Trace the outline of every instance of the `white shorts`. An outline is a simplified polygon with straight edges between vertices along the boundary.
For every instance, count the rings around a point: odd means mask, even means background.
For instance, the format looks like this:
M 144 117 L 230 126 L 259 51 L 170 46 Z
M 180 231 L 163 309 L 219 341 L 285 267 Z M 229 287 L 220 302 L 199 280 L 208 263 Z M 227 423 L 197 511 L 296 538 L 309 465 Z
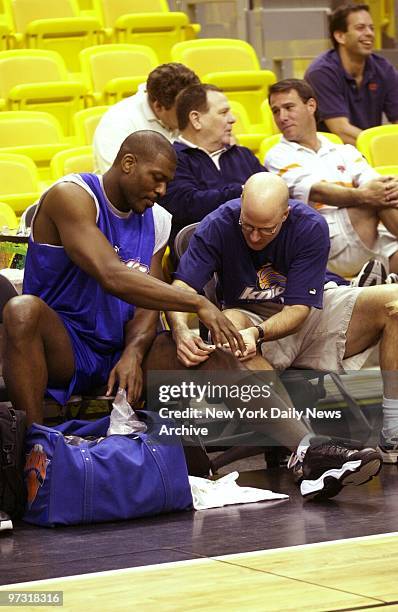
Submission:
M 324 290 L 324 305 L 322 310 L 313 308 L 300 330 L 294 334 L 275 341 L 265 341 L 262 345 L 262 354 L 276 370 L 283 370 L 289 367 L 296 367 L 302 369 L 317 369 L 342 373 L 361 368 L 374 348 L 372 347 L 348 359 L 344 359 L 346 339 L 346 334 L 356 300 L 363 288 L 344 286 L 339 286 Z M 237 309 L 249 316 L 253 324 L 259 324 L 268 317 L 244 309 Z M 276 310 L 272 309 L 270 315 L 274 314 Z
M 352 226 L 347 208 L 326 208 L 319 211 L 325 218 L 328 224 L 331 244 L 328 263 L 328 269 L 333 272 L 345 277 L 355 276 L 360 270 L 366 261 L 376 258 L 383 262 L 388 272 L 389 270 L 389 259 L 394 252 L 398 251 L 398 239 L 381 226 L 379 229 L 379 236 L 377 241 L 372 249 L 365 246 Z

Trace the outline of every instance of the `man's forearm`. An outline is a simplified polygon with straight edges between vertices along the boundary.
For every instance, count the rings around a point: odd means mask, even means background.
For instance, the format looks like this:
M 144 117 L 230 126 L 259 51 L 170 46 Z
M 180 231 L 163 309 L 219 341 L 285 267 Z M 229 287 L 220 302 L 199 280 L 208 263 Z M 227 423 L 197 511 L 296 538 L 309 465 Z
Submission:
M 175 285 L 170 285 L 150 276 L 137 271 L 133 271 L 122 265 L 119 265 L 117 261 L 115 266 L 110 266 L 107 272 L 107 278 L 99 278 L 100 282 L 105 290 L 115 296 L 139 307 L 154 310 L 169 310 L 183 312 L 190 312 L 197 313 L 199 309 L 203 304 L 206 299 L 196 293 L 185 290 Z
M 265 341 L 271 341 L 286 337 L 295 333 L 298 331 L 307 318 L 310 312 L 310 307 L 303 305 L 293 305 L 291 306 L 286 306 L 278 313 L 272 316 L 261 324 L 261 326 L 264 330 L 264 335 Z
M 188 327 L 188 323 L 189 313 L 183 312 L 176 312 L 170 311 L 166 313 L 166 317 L 174 337 L 179 330 L 185 331 Z M 175 280 L 172 286 L 179 287 L 184 290 L 192 293 L 197 295 L 197 292 L 191 287 L 182 281 L 178 280 Z
M 126 324 L 125 329 L 125 347 L 123 351 L 124 355 L 129 354 L 134 355 L 141 362 L 152 343 L 156 335 L 156 330 L 159 319 L 159 312 L 142 309 L 137 309 L 133 319 Z
M 357 189 L 353 187 L 347 187 L 322 181 L 312 185 L 309 196 L 309 202 L 316 204 L 326 204 L 331 206 L 347 208 L 348 207 L 354 207 L 360 205 L 360 192 L 357 193 Z
M 349 123 L 348 119 L 344 117 L 345 118 L 333 118 L 325 120 L 325 124 L 329 130 L 339 136 L 342 140 L 344 144 L 356 145 L 356 140 L 362 130 L 359 128 Z

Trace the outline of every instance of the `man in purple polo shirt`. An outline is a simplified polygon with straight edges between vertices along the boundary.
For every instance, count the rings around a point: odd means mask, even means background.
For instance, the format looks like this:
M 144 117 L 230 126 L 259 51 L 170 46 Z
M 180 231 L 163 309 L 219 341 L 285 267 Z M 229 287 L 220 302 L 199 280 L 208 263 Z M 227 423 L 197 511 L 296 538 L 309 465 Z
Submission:
M 177 166 L 174 179 L 170 182 L 166 193 L 159 203 L 172 214 L 172 226 L 170 238 L 170 246 L 173 254 L 174 238 L 180 229 L 192 223 L 200 221 L 209 213 L 225 202 L 241 195 L 243 183 L 253 174 L 265 170 L 253 153 L 245 147 L 231 144 L 232 127 L 235 121 L 226 97 L 215 85 L 197 84 L 188 87 L 177 96 L 176 103 L 177 121 L 180 135 L 173 145 L 177 154 Z
M 391 123 L 398 123 L 398 73 L 387 60 L 373 52 L 374 42 L 374 27 L 368 5 L 351 3 L 337 8 L 330 17 L 330 34 L 334 49 L 327 51 L 314 60 L 304 76 L 314 89 L 318 102 L 319 118 L 322 123 L 319 128 L 338 134 L 345 144 L 355 144 L 357 137 L 362 130 L 382 124 L 382 113 L 385 113 Z

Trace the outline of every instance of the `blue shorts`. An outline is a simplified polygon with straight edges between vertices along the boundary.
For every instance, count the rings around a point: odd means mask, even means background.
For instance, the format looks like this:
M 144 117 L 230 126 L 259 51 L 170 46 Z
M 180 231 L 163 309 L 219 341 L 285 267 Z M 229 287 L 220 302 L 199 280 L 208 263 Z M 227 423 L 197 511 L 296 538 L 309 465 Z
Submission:
M 121 356 L 122 351 L 118 350 L 111 353 L 103 354 L 94 351 L 81 336 L 63 320 L 66 329 L 69 334 L 71 340 L 75 363 L 75 372 L 67 388 L 47 387 L 46 394 L 62 405 L 65 405 L 71 396 L 76 394 L 87 393 L 93 389 L 102 386 L 106 384 L 110 372 Z

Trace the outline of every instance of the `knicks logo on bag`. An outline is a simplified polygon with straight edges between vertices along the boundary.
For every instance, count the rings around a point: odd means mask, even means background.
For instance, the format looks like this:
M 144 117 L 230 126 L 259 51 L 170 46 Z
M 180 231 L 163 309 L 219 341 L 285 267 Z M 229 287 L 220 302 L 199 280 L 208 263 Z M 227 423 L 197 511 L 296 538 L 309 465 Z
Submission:
M 29 508 L 31 507 L 37 495 L 39 489 L 44 483 L 46 476 L 47 466 L 49 461 L 41 444 L 35 444 L 31 450 L 27 458 L 24 470 L 25 481 L 27 490 L 27 499 Z

